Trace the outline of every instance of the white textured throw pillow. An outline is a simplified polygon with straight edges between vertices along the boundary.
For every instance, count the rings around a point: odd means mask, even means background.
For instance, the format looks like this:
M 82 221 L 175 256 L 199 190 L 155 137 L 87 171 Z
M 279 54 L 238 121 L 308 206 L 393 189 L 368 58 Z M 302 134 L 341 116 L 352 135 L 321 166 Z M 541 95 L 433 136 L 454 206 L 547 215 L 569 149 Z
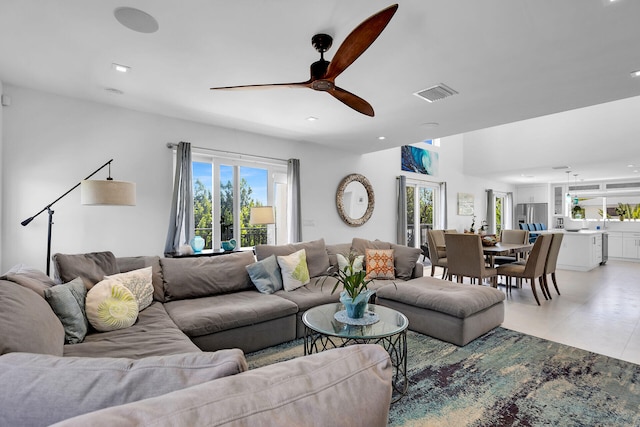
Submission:
M 358 272 L 364 270 L 364 255 L 359 255 L 355 257 L 353 265 L 353 273 Z M 349 262 L 348 258 L 341 254 L 337 254 L 337 258 L 338 264 L 340 271 L 344 271 L 345 267 L 349 266 Z
M 126 328 L 132 326 L 138 318 L 138 305 L 132 292 L 120 283 L 114 280 L 107 279 L 96 284 L 87 294 L 85 307 L 88 320 L 95 329 L 103 332 Z
M 310 279 L 309 272 L 306 260 L 306 251 L 303 249 L 286 256 L 277 256 L 277 260 L 280 267 L 285 291 L 292 291 L 309 283 Z
M 152 303 L 154 290 L 152 282 L 152 266 L 114 275 L 104 276 L 104 279 L 109 279 L 114 280 L 122 284 L 132 292 L 138 304 L 139 312 L 146 308 Z

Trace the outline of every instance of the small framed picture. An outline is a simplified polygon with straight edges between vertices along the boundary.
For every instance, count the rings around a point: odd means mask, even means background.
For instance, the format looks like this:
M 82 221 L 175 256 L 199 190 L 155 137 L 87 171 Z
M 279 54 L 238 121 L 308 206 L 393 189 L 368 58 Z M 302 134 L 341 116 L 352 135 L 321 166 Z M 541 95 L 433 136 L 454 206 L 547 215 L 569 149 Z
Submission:
M 469 193 L 458 193 L 458 215 L 463 216 L 472 216 L 474 212 L 474 195 Z

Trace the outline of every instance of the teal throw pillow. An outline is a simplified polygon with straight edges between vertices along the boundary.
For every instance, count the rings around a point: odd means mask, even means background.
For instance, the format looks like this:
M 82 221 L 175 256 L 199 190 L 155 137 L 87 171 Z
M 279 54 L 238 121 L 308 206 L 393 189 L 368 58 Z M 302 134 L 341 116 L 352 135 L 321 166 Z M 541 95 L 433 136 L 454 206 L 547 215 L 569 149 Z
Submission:
M 85 302 L 87 291 L 82 278 L 76 278 L 70 282 L 53 286 L 44 290 L 44 297 L 49 304 L 56 315 L 60 320 L 64 328 L 65 334 L 65 343 L 73 344 L 82 342 L 87 334 L 88 328 L 88 321 L 85 312 Z
M 262 260 L 246 266 L 247 271 L 252 281 L 260 293 L 271 294 L 279 290 L 283 289 L 283 282 L 279 266 L 275 255 L 272 255 Z

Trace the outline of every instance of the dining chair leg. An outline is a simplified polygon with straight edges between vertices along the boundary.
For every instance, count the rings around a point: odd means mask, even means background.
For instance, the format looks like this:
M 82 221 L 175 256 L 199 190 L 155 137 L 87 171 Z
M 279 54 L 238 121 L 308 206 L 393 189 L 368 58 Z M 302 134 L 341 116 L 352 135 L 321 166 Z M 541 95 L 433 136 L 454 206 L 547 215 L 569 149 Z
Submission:
M 555 272 L 552 272 L 551 275 L 553 284 L 555 288 L 558 295 L 560 295 L 560 293 L 557 284 L 555 274 Z
M 531 277 L 530 281 L 533 294 L 536 301 L 539 306 L 541 305 L 535 288 L 535 279 Z
M 546 294 L 545 298 L 549 297 L 548 298 L 549 300 L 553 300 L 552 299 L 549 289 L 548 284 L 547 274 L 543 274 L 542 278 L 543 280 L 544 290 Z
M 435 267 L 437 267 L 433 264 L 432 263 L 431 270 L 431 277 L 433 277 L 435 273 Z

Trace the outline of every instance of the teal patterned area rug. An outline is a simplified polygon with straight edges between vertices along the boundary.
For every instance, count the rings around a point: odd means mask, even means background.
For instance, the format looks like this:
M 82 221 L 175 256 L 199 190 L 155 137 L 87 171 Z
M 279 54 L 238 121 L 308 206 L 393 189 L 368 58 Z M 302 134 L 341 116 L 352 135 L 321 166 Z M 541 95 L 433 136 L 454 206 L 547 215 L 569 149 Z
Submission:
M 408 365 L 410 385 L 406 396 L 390 407 L 389 426 L 633 426 L 640 426 L 640 365 L 604 356 L 502 328 L 498 328 L 464 347 L 459 347 L 413 332 L 408 332 Z M 302 340 L 297 340 L 247 355 L 248 364 L 251 369 L 303 355 Z

